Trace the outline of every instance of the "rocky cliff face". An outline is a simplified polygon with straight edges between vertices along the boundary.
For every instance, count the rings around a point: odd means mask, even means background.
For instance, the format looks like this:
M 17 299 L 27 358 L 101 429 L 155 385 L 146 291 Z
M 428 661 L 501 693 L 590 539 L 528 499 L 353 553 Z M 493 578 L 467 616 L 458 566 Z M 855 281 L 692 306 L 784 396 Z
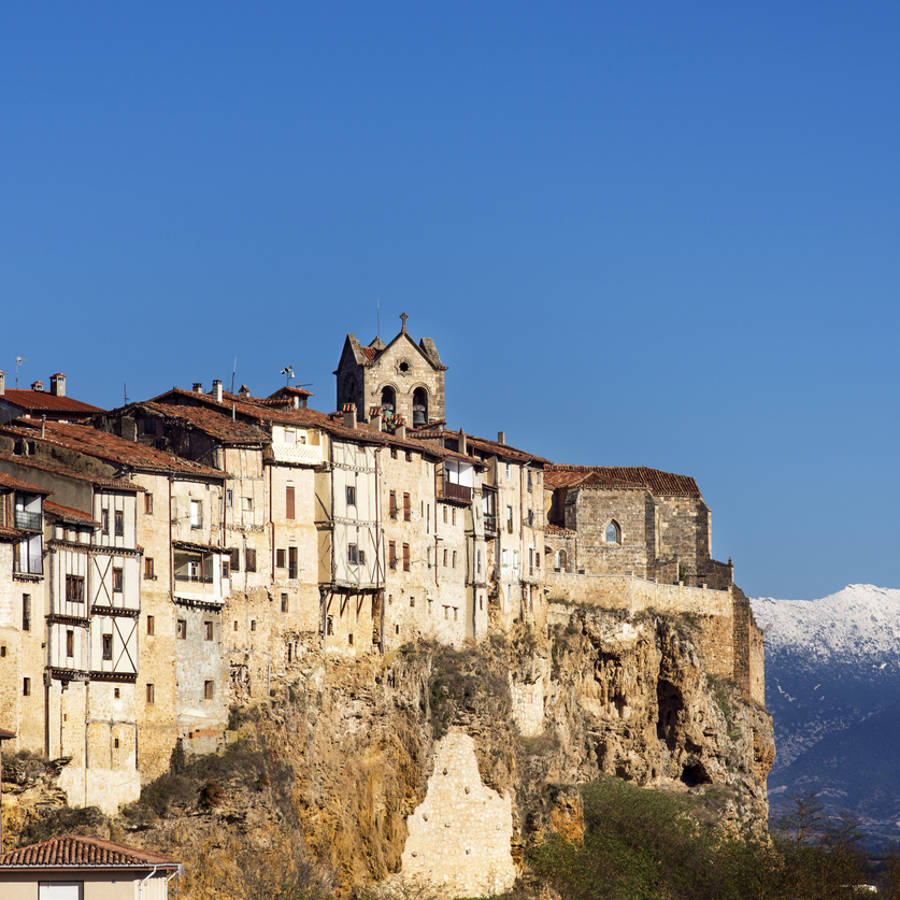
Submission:
M 765 779 L 774 755 L 770 718 L 764 709 L 742 700 L 732 685 L 706 676 L 690 618 L 575 610 L 568 624 L 553 626 L 547 639 L 524 629 L 507 640 L 494 639 L 462 652 L 436 645 L 410 645 L 396 654 L 350 662 L 328 661 L 312 650 L 299 658 L 291 676 L 274 689 L 269 699 L 235 710 L 235 743 L 218 757 L 173 761 L 173 772 L 145 789 L 143 800 L 105 823 L 95 816 L 90 825 L 124 841 L 174 853 L 186 863 L 180 895 L 188 899 L 275 896 L 282 885 L 315 880 L 347 897 L 368 883 L 424 879 L 464 896 L 506 889 L 521 871 L 525 849 L 552 829 L 577 840 L 583 828 L 577 785 L 606 773 L 654 787 L 705 794 L 718 815 L 736 828 L 764 829 L 767 810 Z M 7 846 L 37 837 L 53 823 L 47 812 L 21 804 L 5 836 Z

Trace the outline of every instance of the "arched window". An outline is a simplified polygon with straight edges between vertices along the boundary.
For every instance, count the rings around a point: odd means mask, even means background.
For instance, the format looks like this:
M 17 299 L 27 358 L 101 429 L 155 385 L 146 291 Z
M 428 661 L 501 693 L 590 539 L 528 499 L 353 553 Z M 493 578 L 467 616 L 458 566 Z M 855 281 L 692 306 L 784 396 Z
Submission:
M 420 387 L 415 389 L 413 396 L 413 426 L 418 427 L 426 425 L 428 420 L 428 397 L 427 392 L 424 388 Z
M 621 543 L 621 531 L 618 523 L 613 520 L 607 525 L 605 532 L 605 543 L 616 544 Z
M 381 393 L 381 406 L 384 417 L 392 417 L 396 409 L 396 397 L 394 389 L 389 386 L 385 386 Z
M 565 571 L 567 566 L 567 554 L 565 550 L 561 549 L 557 552 L 556 567 L 557 571 Z

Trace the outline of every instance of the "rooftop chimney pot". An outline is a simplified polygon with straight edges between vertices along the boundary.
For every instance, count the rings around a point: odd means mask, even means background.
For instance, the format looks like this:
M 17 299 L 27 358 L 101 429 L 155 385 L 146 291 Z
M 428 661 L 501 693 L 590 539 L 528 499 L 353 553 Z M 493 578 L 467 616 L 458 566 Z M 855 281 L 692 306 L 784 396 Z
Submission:
M 369 422 L 372 429 L 379 432 L 382 431 L 382 411 L 380 407 L 374 406 L 370 409 L 369 416 Z
M 467 454 L 467 439 L 465 431 L 461 428 L 459 432 L 458 445 L 458 452 L 462 454 Z
M 0 396 L 3 396 L 5 393 L 5 377 L 6 373 L 0 369 Z
M 498 436 L 497 440 L 499 444 L 506 444 L 506 436 L 505 431 L 498 431 Z
M 66 377 L 64 373 L 59 372 L 50 376 L 50 391 L 52 395 L 60 397 L 66 397 Z
M 203 389 L 202 382 L 194 382 L 192 385 L 192 391 L 196 393 L 202 393 Z
M 343 408 L 343 422 L 344 426 L 351 429 L 355 429 L 357 424 L 356 405 L 352 403 L 346 403 Z
M 215 379 L 212 383 L 212 395 L 216 402 L 221 403 L 223 399 L 223 387 L 221 379 Z
M 31 389 L 35 391 L 44 391 L 44 383 L 38 380 L 34 382 L 30 385 Z

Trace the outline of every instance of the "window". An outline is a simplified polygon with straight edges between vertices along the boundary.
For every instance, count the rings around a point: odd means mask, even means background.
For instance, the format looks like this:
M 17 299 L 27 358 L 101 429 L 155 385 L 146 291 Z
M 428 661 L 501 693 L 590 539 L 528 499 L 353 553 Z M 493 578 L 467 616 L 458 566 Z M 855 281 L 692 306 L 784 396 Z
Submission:
M 446 506 L 443 506 L 442 511 L 444 524 L 447 524 L 448 520 L 448 511 Z
M 529 527 L 533 527 L 534 523 L 534 514 L 533 509 L 528 509 L 528 523 Z
M 289 599 L 287 593 L 281 593 L 281 613 L 289 613 Z
M 253 510 L 253 501 L 252 497 L 244 497 L 243 502 L 243 508 L 245 512 L 249 512 Z
M 101 528 L 102 534 L 107 535 L 109 534 L 109 513 L 108 509 L 102 509 L 101 512 Z
M 204 620 L 204 639 L 207 641 L 212 641 L 213 639 L 214 625 L 213 621 L 209 620 Z
M 296 579 L 298 576 L 298 549 L 296 546 L 288 547 L 288 579 Z
M 145 514 L 151 515 L 153 512 L 153 493 L 146 493 L 144 496 L 144 510 Z
M 112 661 L 112 634 L 102 634 L 102 659 Z
M 144 579 L 155 579 L 154 568 L 154 559 L 149 557 L 144 557 Z
M 114 593 L 122 593 L 123 589 L 124 576 L 122 567 L 114 567 L 112 571 L 112 584 Z
M 409 522 L 411 519 L 411 502 L 409 493 L 404 492 L 403 497 L 403 513 L 404 521 Z
M 512 481 L 512 468 L 510 463 L 505 463 L 505 477 L 507 482 Z
M 187 623 L 185 619 L 178 619 L 176 625 L 176 635 L 178 639 L 186 639 L 187 635 Z
M 120 510 L 116 510 L 114 513 L 114 526 L 115 536 L 124 536 L 124 512 Z
M 512 534 L 514 529 L 513 518 L 513 510 L 512 506 L 507 506 L 507 532 Z
M 456 569 L 457 561 L 457 552 L 455 549 L 452 553 L 452 568 Z
M 284 442 L 289 445 L 296 445 L 297 434 L 295 429 L 289 428 L 285 428 L 283 433 L 284 435 Z M 288 516 L 291 518 L 294 516 Z
M 233 489 L 226 489 L 225 496 L 225 504 L 227 509 L 233 509 Z
M 22 598 L 22 631 L 31 631 L 31 595 L 26 593 Z
M 70 658 L 74 657 L 74 629 L 66 629 L 66 657 Z
M 509 549 L 503 549 L 501 553 L 501 563 L 502 567 L 507 568 L 509 567 Z
M 153 615 L 148 615 L 146 622 L 146 633 L 151 636 L 155 634 L 155 619 Z
M 28 676 L 23 679 L 23 696 L 30 696 L 31 692 L 31 680 Z
M 405 461 L 407 462 L 411 462 L 412 460 L 412 453 L 409 451 L 405 451 Z
M 408 543 L 404 543 L 402 546 L 403 564 L 403 571 L 410 571 L 410 547 Z
M 359 564 L 359 553 L 357 544 L 349 542 L 347 554 L 348 563 L 355 565 Z
M 390 569 L 397 569 L 397 564 L 396 541 L 389 541 L 388 548 L 388 564 Z
M 251 632 L 255 632 L 256 630 L 256 621 L 254 618 L 250 623 L 250 628 Z
M 121 689 L 117 687 L 115 688 L 114 689 L 114 699 L 120 699 L 121 694 L 120 690 Z
M 396 459 L 397 457 L 397 451 L 396 447 L 391 447 L 390 454 L 392 459 Z
M 447 568 L 448 562 L 448 554 L 449 552 L 447 548 L 443 549 L 443 567 Z
M 529 550 L 529 574 L 533 574 L 534 566 L 534 549 L 530 547 Z
M 84 577 L 75 575 L 66 575 L 66 598 L 67 602 L 84 602 Z
M 476 570 L 480 575 L 482 568 L 482 551 L 478 549 L 476 560 Z
M 246 572 L 256 572 L 256 549 L 249 548 L 245 550 Z
M 202 502 L 197 500 L 190 500 L 190 527 L 193 529 L 198 529 L 202 528 Z
M 222 579 L 228 579 L 230 576 L 229 562 L 227 560 L 223 560 L 222 565 Z
M 117 749 L 119 748 L 120 744 L 119 738 L 115 738 L 114 741 L 114 748 Z
M 432 567 L 432 548 L 428 546 L 427 551 L 427 565 L 429 569 Z
M 533 488 L 532 477 L 532 473 L 529 469 L 527 472 L 527 490 L 530 494 Z
M 567 555 L 566 551 L 561 549 L 557 552 L 556 557 L 556 571 L 562 571 L 566 569 L 567 565 Z
M 382 389 L 381 396 L 381 407 L 383 415 L 389 419 L 393 416 L 396 408 L 396 395 L 394 390 L 391 386 L 387 386 Z
M 348 506 L 356 506 L 356 490 L 355 486 L 348 485 L 345 489 L 346 497 L 346 502 Z
M 286 513 L 286 518 L 293 520 L 295 517 L 295 488 L 293 484 L 288 484 L 286 487 L 285 499 Z
M 146 703 L 151 705 L 155 703 L 155 685 L 151 683 L 146 683 Z
M 455 526 L 456 524 L 457 511 L 455 507 L 453 507 L 451 511 L 452 515 L 451 517 L 452 521 L 451 524 Z
M 4 645 L 0 645 L 0 658 L 2 658 L 6 657 L 7 652 L 7 648 L 5 644 Z
M 424 388 L 420 387 L 413 392 L 413 427 L 419 427 L 427 424 L 428 416 L 428 396 L 427 392 Z
M 214 700 L 214 682 L 211 680 L 205 680 L 204 683 L 204 687 L 203 700 Z
M 157 424 L 156 420 L 146 419 L 142 421 L 142 429 L 144 434 L 157 434 Z
M 285 568 L 285 549 L 276 549 L 276 568 Z
M 391 490 L 389 494 L 389 512 L 390 518 L 395 519 L 398 517 L 397 495 L 395 490 Z
M 240 549 L 232 549 L 230 552 L 230 568 L 232 572 L 240 572 Z
M 616 544 L 621 542 L 621 532 L 617 523 L 613 519 L 607 526 L 605 530 L 605 543 L 614 543 Z

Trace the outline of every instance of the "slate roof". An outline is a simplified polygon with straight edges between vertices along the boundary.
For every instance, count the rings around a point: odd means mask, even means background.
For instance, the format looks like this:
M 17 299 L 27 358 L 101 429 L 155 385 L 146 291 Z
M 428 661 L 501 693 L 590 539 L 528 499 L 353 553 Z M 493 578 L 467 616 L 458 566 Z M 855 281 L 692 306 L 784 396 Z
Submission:
M 577 484 L 605 488 L 632 488 L 645 489 L 656 495 L 663 496 L 687 496 L 703 498 L 694 477 L 667 472 L 643 466 L 631 467 L 555 465 L 548 466 L 545 472 L 545 486 L 549 488 L 569 487 Z
M 102 411 L 100 407 L 93 406 L 68 396 L 58 396 L 46 391 L 13 388 L 6 390 L 0 399 L 4 399 L 28 412 L 72 412 L 87 415 Z
M 66 835 L 6 852 L 0 856 L 0 869 L 138 869 L 143 870 L 157 866 L 164 869 L 175 869 L 181 866 L 179 862 L 157 853 L 136 848 L 97 838 L 74 835 Z
M 201 464 L 83 424 L 69 424 L 54 422 L 41 423 L 21 422 L 16 425 L 7 425 L 0 427 L 1 431 L 68 448 L 96 458 L 141 470 L 161 471 L 222 479 L 225 473 Z

